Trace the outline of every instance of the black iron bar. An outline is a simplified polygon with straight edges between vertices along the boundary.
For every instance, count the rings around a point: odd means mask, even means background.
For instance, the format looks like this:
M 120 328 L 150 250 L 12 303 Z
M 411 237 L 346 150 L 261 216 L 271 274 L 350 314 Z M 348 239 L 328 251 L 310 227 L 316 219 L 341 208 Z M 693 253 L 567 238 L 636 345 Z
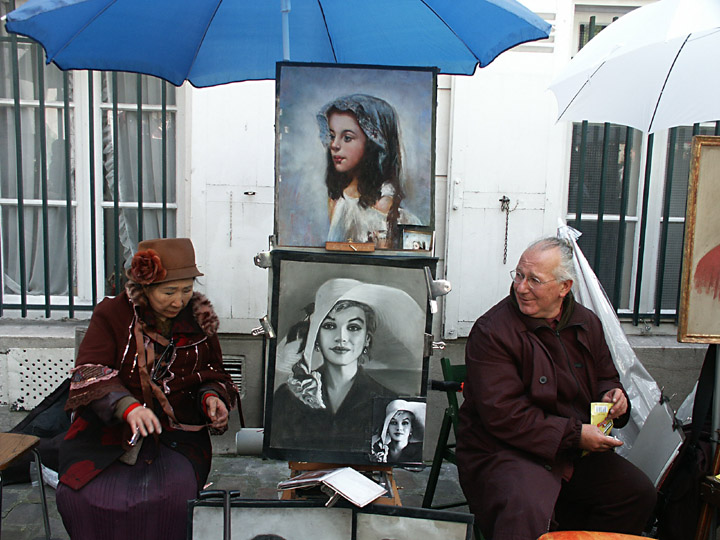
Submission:
M 603 225 L 605 206 L 605 200 L 607 181 L 607 162 L 609 151 L 609 144 L 611 124 L 604 122 L 603 133 L 603 144 L 601 162 L 601 168 L 598 205 L 597 214 L 595 253 L 593 264 L 593 268 L 596 274 L 600 274 L 600 266 L 602 259 L 602 241 Z
M 48 204 L 48 171 L 47 148 L 46 117 L 45 87 L 44 74 L 44 64 L 40 47 L 33 45 L 33 58 L 37 63 L 38 81 L 36 86 L 38 97 L 38 128 L 40 148 L 40 172 L 42 207 L 42 235 L 43 243 L 42 247 L 43 257 L 43 276 L 45 305 L 45 317 L 50 319 L 51 313 L 50 278 L 49 249 Z
M 137 218 L 138 226 L 138 243 L 143 240 L 144 236 L 143 231 L 143 157 L 142 144 L 143 140 L 142 135 L 142 117 L 143 113 L 142 104 L 142 75 L 136 74 L 136 81 L 137 105 L 137 196 L 137 210 L 138 214 Z
M 583 206 L 583 192 L 584 188 L 585 166 L 587 150 L 587 144 L 588 122 L 584 120 L 581 125 L 581 130 L 580 151 L 576 201 L 576 212 L 575 225 L 578 230 L 581 230 L 581 225 Z
M 667 241 L 669 230 L 670 209 L 676 145 L 677 145 L 677 128 L 671 128 L 669 134 L 670 138 L 664 192 L 663 213 L 661 227 L 661 235 L 659 247 L 655 297 L 655 307 L 654 324 L 659 327 L 664 282 Z
M 94 122 L 94 71 L 88 71 L 88 97 L 89 105 L 88 109 L 89 125 L 89 170 L 90 216 L 91 274 L 91 297 L 93 306 L 97 305 L 97 269 L 96 254 L 97 256 L 96 222 L 97 218 L 96 214 L 95 155 Z
M 118 122 L 119 118 L 118 105 L 118 90 L 117 73 L 113 71 L 111 75 L 112 81 L 112 98 L 113 102 L 112 109 L 113 129 L 112 127 L 113 139 L 113 181 L 114 185 L 113 196 L 113 218 L 114 240 L 114 290 L 113 294 L 119 294 L 121 290 L 121 280 L 120 271 L 121 267 L 120 258 L 120 248 L 121 244 L 119 232 L 119 216 L 120 212 L 119 203 L 120 196 L 119 191 L 119 135 Z
M 166 238 L 168 234 L 167 227 L 167 207 L 168 203 L 167 190 L 167 88 L 165 80 L 161 81 L 161 101 L 162 105 L 161 112 L 161 121 L 162 125 L 161 130 L 162 152 L 162 233 L 162 237 Z
M 616 257 L 615 278 L 613 296 L 613 304 L 617 312 L 620 307 L 622 284 L 622 274 L 624 263 L 624 256 L 626 240 L 626 231 L 627 227 L 626 218 L 629 195 L 630 176 L 632 167 L 632 148 L 634 132 L 632 128 L 626 127 L 623 167 L 621 205 L 619 213 L 619 218 L 618 239 Z
M 634 295 L 633 312 L 633 325 L 638 326 L 640 315 L 639 309 L 640 305 L 644 256 L 645 242 L 647 230 L 647 215 L 649 200 L 650 183 L 654 134 L 649 134 L 647 140 L 645 171 L 643 190 L 642 210 L 640 216 L 640 227 L 638 253 L 638 262 L 636 272 L 636 279 Z
M 22 136 L 21 117 L 18 52 L 18 42 L 15 34 L 11 34 L 11 52 L 12 62 L 15 123 L 15 145 L 17 176 L 17 206 L 19 273 L 20 295 L 20 309 L 22 318 L 27 316 L 27 283 L 25 253 L 24 195 Z
M 65 176 L 66 214 L 67 269 L 68 287 L 68 315 L 70 318 L 74 317 L 74 296 L 75 292 L 74 281 L 74 269 L 73 248 L 74 244 L 73 225 L 73 210 L 72 206 L 73 188 L 71 165 L 71 142 L 70 115 L 69 80 L 70 74 L 64 70 L 63 75 L 64 126 Z

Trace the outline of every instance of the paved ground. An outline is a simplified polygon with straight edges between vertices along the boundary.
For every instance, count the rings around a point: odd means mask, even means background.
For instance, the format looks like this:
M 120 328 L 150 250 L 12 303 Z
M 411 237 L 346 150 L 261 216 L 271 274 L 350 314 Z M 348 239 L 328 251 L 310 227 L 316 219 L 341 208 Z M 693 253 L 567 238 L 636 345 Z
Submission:
M 215 456 L 209 480 L 212 484 L 208 489 L 239 490 L 242 498 L 265 499 L 278 499 L 277 483 L 289 477 L 288 463 L 251 456 Z M 39 489 L 29 484 L 12 484 L 3 488 L 2 515 L 2 540 L 34 540 L 44 538 Z M 403 506 L 421 506 L 429 469 L 419 472 L 412 472 L 397 468 L 394 474 Z M 455 466 L 447 464 L 443 469 L 437 490 L 436 503 L 450 502 L 461 498 L 461 493 L 458 485 Z M 49 486 L 46 491 L 49 508 L 52 539 L 68 540 L 69 538 L 63 526 L 55 504 L 55 492 Z M 456 511 L 467 512 L 467 507 L 459 507 Z

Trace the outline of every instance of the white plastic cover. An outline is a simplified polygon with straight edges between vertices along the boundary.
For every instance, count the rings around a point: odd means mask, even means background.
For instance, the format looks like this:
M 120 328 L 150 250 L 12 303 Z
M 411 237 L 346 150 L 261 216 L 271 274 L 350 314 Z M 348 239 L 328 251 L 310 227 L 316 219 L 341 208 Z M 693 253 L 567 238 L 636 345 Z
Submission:
M 627 426 L 621 430 L 613 431 L 613 435 L 623 441 L 624 445 L 617 450 L 620 455 L 627 455 L 650 412 L 660 400 L 661 392 L 656 382 L 637 358 L 622 328 L 616 313 L 601 284 L 578 245 L 576 240 L 583 234 L 561 222 L 556 235 L 571 242 L 574 250 L 574 264 L 577 278 L 573 287 L 573 293 L 577 301 L 594 312 L 601 319 L 606 340 L 622 383 L 632 403 L 630 420 Z

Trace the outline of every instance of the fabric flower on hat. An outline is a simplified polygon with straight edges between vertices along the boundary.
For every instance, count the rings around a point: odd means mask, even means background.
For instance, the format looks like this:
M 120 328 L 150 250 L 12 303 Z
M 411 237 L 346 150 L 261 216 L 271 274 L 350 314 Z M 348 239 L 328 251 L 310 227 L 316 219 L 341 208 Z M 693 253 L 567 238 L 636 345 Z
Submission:
M 159 254 L 154 249 L 149 249 L 145 251 L 140 251 L 135 254 L 132 260 L 130 272 L 132 279 L 137 283 L 143 285 L 147 285 L 158 280 L 162 280 L 166 277 L 167 273 L 162 264 Z

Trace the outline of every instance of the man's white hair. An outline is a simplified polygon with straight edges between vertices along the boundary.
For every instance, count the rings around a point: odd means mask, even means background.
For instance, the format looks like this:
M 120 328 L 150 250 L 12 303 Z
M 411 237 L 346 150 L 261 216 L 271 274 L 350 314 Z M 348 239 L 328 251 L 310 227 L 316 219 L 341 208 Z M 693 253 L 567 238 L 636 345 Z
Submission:
M 560 262 L 554 272 L 555 278 L 559 281 L 576 280 L 576 275 L 573 260 L 573 249 L 572 244 L 567 240 L 552 236 L 540 239 L 532 242 L 525 251 L 537 250 L 544 251 L 551 249 L 558 249 L 560 253 Z

